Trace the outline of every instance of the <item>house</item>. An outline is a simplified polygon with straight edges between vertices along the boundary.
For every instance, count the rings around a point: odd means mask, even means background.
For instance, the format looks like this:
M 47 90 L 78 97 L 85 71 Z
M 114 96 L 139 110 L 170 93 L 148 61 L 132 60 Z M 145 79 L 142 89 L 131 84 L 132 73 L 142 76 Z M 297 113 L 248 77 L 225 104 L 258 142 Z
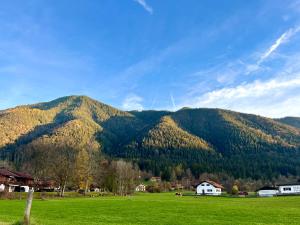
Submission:
M 279 194 L 282 195 L 291 195 L 300 194 L 300 182 L 296 183 L 284 184 L 278 185 Z
M 221 195 L 222 193 L 222 189 L 224 189 L 224 187 L 220 184 L 217 183 L 213 181 L 207 180 L 206 180 L 199 183 L 196 188 L 196 194 L 199 195 Z
M 54 190 L 58 187 L 57 186 L 55 181 L 50 179 L 45 178 L 43 179 L 39 179 L 35 181 L 35 183 L 36 191 L 43 192 L 51 192 L 56 191 Z
M 146 190 L 146 186 L 143 184 L 139 184 L 135 189 L 136 192 L 145 192 Z
M 1 167 L 0 170 L 0 191 L 4 191 L 6 189 L 10 192 L 18 191 L 21 192 L 28 192 L 30 186 L 31 187 L 32 187 L 34 183 L 34 181 L 33 177 L 26 173 L 20 172 L 14 172 L 3 167 Z
M 272 187 L 266 186 L 264 187 L 263 187 L 257 190 L 256 193 L 257 191 L 258 196 L 263 197 L 272 197 L 277 195 L 278 193 L 278 189 L 276 187 Z
M 150 178 L 150 181 L 153 182 L 161 182 L 161 177 L 156 177 L 154 176 Z

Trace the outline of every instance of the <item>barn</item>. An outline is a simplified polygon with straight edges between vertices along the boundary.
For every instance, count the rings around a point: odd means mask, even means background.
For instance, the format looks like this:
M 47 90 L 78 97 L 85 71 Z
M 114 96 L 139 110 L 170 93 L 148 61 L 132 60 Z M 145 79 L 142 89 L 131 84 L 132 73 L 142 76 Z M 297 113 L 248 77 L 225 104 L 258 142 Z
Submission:
M 272 197 L 277 195 L 278 193 L 278 189 L 276 187 L 272 187 L 266 186 L 264 187 L 263 187 L 257 190 L 256 193 L 257 191 L 258 196 L 263 197 Z
M 196 194 L 199 195 L 221 195 L 222 193 L 222 189 L 224 189 L 224 187 L 220 184 L 217 183 L 213 181 L 207 180 L 206 180 L 199 183 L 196 188 Z

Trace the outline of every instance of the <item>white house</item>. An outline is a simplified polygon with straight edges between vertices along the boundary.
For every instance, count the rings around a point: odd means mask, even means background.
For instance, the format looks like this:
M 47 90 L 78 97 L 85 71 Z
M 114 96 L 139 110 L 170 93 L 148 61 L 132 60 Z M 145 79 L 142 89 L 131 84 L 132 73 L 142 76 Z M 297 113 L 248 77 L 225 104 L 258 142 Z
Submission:
M 290 184 L 286 184 L 278 185 L 279 193 L 283 195 L 290 194 L 300 194 L 300 183 L 294 183 Z
M 135 191 L 136 189 L 136 192 L 145 192 L 146 190 L 146 186 L 144 184 L 140 184 L 136 187 Z
M 263 197 L 272 197 L 277 195 L 278 193 L 278 189 L 275 187 L 270 187 L 264 186 L 266 187 L 263 187 L 257 190 L 256 193 L 257 191 L 258 196 Z
M 196 192 L 197 195 L 221 195 L 222 193 L 223 186 L 217 183 L 212 181 L 206 180 L 201 182 L 197 185 Z

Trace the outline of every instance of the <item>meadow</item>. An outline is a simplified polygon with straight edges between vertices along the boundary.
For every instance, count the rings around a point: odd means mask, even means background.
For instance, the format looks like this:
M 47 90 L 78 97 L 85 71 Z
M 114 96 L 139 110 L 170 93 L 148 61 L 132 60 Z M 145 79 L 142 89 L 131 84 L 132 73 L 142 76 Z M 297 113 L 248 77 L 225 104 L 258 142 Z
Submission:
M 133 196 L 123 197 L 109 196 L 105 197 L 81 198 L 47 199 L 48 200 L 34 199 L 32 209 L 32 224 L 39 225 L 71 225 L 84 224 L 88 225 L 101 224 L 105 225 L 130 224 L 168 225 L 185 224 L 259 224 L 300 224 L 300 196 L 286 197 L 260 198 L 207 197 L 201 197 L 187 196 L 179 197 L 174 195 L 174 193 L 163 193 L 159 194 L 138 194 Z M 17 224 L 22 218 L 25 205 L 25 200 L 0 200 L 0 224 Z

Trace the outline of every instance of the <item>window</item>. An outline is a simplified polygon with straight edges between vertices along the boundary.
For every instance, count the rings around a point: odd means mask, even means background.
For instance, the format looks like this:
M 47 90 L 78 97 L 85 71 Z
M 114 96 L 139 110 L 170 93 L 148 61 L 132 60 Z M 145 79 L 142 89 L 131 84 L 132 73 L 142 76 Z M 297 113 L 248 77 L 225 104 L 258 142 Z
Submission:
M 201 186 L 206 186 L 203 184 L 201 184 Z
M 212 192 L 212 189 L 207 189 L 207 192 Z
M 210 186 L 210 184 L 206 184 L 206 186 Z
M 287 188 L 283 188 L 283 191 L 291 191 L 291 188 L 289 187 Z

